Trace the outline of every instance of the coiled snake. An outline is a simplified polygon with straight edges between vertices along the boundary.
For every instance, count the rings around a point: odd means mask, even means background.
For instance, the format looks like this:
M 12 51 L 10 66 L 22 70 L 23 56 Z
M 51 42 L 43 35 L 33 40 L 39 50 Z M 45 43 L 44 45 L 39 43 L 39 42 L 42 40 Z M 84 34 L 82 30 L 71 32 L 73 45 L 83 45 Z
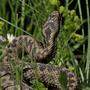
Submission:
M 23 82 L 24 80 L 26 84 L 28 82 L 26 81 L 30 81 L 34 79 L 35 79 L 35 68 L 39 69 L 38 70 L 38 79 L 43 82 L 46 86 L 47 87 L 51 86 L 59 89 L 60 90 L 61 90 L 61 86 L 59 80 L 59 75 L 64 72 L 67 76 L 68 81 L 67 84 L 69 90 L 75 90 L 76 86 L 77 86 L 77 82 L 76 75 L 64 67 L 58 67 L 51 65 L 47 64 L 43 64 L 48 62 L 46 60 L 51 54 L 52 56 L 52 52 L 55 45 L 54 46 L 56 37 L 57 36 L 60 25 L 61 19 L 62 18 L 58 11 L 53 11 L 46 22 L 43 27 L 43 36 L 44 34 L 46 44 L 42 44 L 32 37 L 27 35 L 22 35 L 13 39 L 13 41 L 8 45 L 7 46 L 4 51 L 4 57 L 3 61 L 5 64 L 9 62 L 8 61 L 14 58 L 18 63 L 17 58 L 16 58 L 21 50 L 24 49 L 25 52 L 30 55 L 30 57 L 36 60 L 36 62 L 40 62 L 35 65 L 37 66 L 33 66 L 32 64 L 25 65 L 25 67 L 23 69 L 23 81 L 21 82 L 25 83 Z M 2 69 L 1 68 L 0 73 L 1 78 L 2 78 L 8 75 L 7 72 L 6 74 L 3 68 L 3 70 L 5 74 L 2 75 L 1 73 Z M 11 85 L 12 89 L 11 90 L 14 90 L 14 85 Z M 29 86 L 28 87 L 28 89 L 24 89 L 25 90 L 31 90 Z M 10 89 L 5 88 L 5 90 L 10 90 Z M 3 87 L 6 85 L 4 84 L 1 86 Z M 9 84 L 8 84 L 7 88 L 8 87 L 10 88 Z M 9 83 L 12 81 L 13 83 L 13 80 L 10 81 Z M 8 79 L 3 78 L 7 81 L 6 79 Z M 25 86 L 26 88 L 27 88 L 27 86 Z M 10 71 L 9 69 L 8 72 Z M 9 74 L 9 76 L 10 75 L 12 74 Z M 6 66 L 8 66 L 7 64 Z M 10 80 L 10 76 L 9 77 Z M 24 85 L 22 86 L 24 87 Z M 21 89 L 22 90 L 23 90 L 23 89 Z

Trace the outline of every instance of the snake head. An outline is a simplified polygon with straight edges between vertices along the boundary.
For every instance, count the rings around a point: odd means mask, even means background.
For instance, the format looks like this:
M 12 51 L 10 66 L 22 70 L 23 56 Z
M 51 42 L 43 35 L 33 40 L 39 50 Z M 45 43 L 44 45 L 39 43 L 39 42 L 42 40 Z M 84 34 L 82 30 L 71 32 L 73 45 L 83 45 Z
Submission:
M 43 33 L 46 39 L 46 41 L 50 39 L 50 38 L 54 38 L 59 29 L 60 21 L 60 17 L 61 19 L 60 14 L 58 11 L 53 11 L 48 18 L 48 19 L 44 25 L 43 28 Z

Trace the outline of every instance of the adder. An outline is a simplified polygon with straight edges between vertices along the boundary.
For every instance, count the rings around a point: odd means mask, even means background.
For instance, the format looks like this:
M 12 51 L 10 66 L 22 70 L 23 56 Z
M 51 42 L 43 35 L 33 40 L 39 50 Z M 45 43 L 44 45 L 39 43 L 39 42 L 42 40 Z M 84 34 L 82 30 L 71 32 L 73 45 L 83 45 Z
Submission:
M 77 85 L 77 78 L 75 74 L 67 69 L 68 68 L 63 67 L 55 66 L 47 64 L 47 58 L 48 58 L 52 55 L 55 45 L 55 40 L 57 36 L 58 32 L 60 29 L 60 24 L 62 21 L 62 17 L 58 11 L 53 11 L 48 18 L 43 27 L 43 30 L 42 30 L 45 40 L 45 44 L 43 44 L 35 39 L 34 37 L 26 35 L 23 35 L 19 36 L 12 40 L 12 42 L 7 45 L 4 51 L 4 57 L 3 62 L 5 65 L 9 63 L 9 60 L 16 60 L 14 61 L 19 62 L 18 60 L 18 56 L 21 50 L 22 52 L 23 48 L 24 50 L 32 59 L 36 60 L 37 64 L 36 62 L 35 66 L 32 64 L 31 63 L 27 65 L 26 64 L 24 68 L 23 66 L 23 79 L 22 83 L 27 84 L 28 87 L 28 89 L 26 89 L 24 88 L 24 90 L 30 90 L 30 88 L 28 85 L 29 84 L 31 83 L 27 83 L 33 80 L 36 79 L 35 74 L 37 73 L 33 73 L 36 71 L 34 70 L 38 70 L 38 80 L 39 80 L 47 87 L 58 88 L 56 89 L 62 90 L 61 87 L 61 86 L 60 82 L 59 77 L 61 73 L 65 73 L 67 77 L 67 86 L 69 90 L 75 90 Z M 11 90 L 14 90 L 15 87 L 14 82 L 12 86 L 12 83 L 9 87 L 9 84 L 7 86 L 4 90 L 9 90 L 6 88 L 11 87 L 12 87 Z M 1 76 L 2 79 L 4 77 L 5 80 L 8 81 L 5 77 L 8 76 L 8 73 L 6 73 L 2 75 Z M 11 75 L 11 74 L 9 74 L 9 78 L 11 82 L 8 82 L 10 83 L 15 81 L 10 79 Z M 4 84 L 1 86 L 3 87 L 6 85 Z M 3 71 L 2 69 L 0 72 L 0 74 L 2 70 Z M 22 85 L 23 88 L 24 87 L 23 85 Z M 22 88 L 20 89 L 23 90 Z

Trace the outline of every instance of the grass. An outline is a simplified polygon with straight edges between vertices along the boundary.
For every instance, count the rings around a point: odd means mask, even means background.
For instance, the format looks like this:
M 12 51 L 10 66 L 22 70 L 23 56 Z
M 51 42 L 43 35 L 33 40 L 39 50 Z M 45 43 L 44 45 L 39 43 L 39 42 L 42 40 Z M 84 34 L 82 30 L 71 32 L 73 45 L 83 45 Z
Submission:
M 71 70 L 75 69 L 74 70 L 75 74 L 76 73 L 80 80 L 79 84 L 80 88 L 80 90 L 89 90 L 90 88 L 90 83 L 89 85 L 90 79 L 90 44 L 90 17 L 89 12 L 90 14 L 89 7 L 90 4 L 89 4 L 88 0 L 85 0 L 86 2 L 87 18 L 83 19 L 84 17 L 82 12 L 83 8 L 82 9 L 80 0 L 76 0 L 76 7 L 71 9 L 76 9 L 74 10 L 68 10 L 72 8 L 70 6 L 74 0 L 66 0 L 65 6 L 62 6 L 60 2 L 59 4 L 59 0 L 18 0 L 0 0 L 1 4 L 0 2 L 0 35 L 6 37 L 7 33 L 10 33 L 14 35 L 15 36 L 19 36 L 23 34 L 32 36 L 34 37 L 38 40 L 42 42 L 43 42 L 44 36 L 43 38 L 42 31 L 43 27 L 42 27 L 48 17 L 52 11 L 57 10 L 61 12 L 64 18 L 64 21 L 63 26 L 62 24 L 60 30 L 56 43 L 56 47 L 57 49 L 55 57 L 50 63 L 56 65 L 60 66 L 62 65 L 66 66 Z M 14 67 L 14 71 L 16 72 L 16 80 L 17 82 L 21 80 L 21 76 L 22 68 L 21 70 L 18 66 Z M 32 82 L 34 83 L 33 86 L 37 90 L 43 90 L 47 89 L 41 83 L 36 80 L 36 81 Z M 2 45 L 0 45 L 0 58 L 2 57 L 2 53 L 3 49 L 7 44 L 5 43 Z M 84 23 L 88 24 L 87 25 L 87 29 L 88 35 L 86 34 L 85 33 Z M 79 61 L 78 58 L 75 57 L 79 55 L 81 55 L 81 57 Z M 21 58 L 24 59 L 25 61 L 26 57 Z M 76 13 L 77 9 L 79 11 Z M 17 68 L 19 69 L 17 72 Z M 78 12 L 79 16 L 77 14 Z M 80 33 L 81 31 L 83 33 Z M 41 85 L 40 86 L 40 87 L 37 86 Z M 78 31 L 79 33 L 77 33 Z M 88 46 L 87 44 L 88 42 Z

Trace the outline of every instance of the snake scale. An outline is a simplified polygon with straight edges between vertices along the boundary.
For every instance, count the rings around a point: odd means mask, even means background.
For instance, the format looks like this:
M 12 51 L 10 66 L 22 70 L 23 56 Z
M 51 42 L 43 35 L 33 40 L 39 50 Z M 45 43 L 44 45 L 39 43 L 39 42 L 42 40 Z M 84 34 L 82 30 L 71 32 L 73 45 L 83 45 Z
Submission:
M 59 77 L 61 73 L 65 73 L 67 77 L 67 84 L 68 90 L 75 90 L 77 85 L 77 78 L 75 74 L 67 69 L 68 68 L 62 67 L 58 67 L 51 65 L 47 64 L 47 63 L 46 59 L 51 55 L 52 55 L 56 37 L 58 33 L 60 27 L 61 19 L 62 18 L 59 12 L 57 11 L 53 11 L 50 16 L 49 16 L 47 21 L 45 23 L 43 27 L 43 34 L 45 38 L 45 44 L 43 44 L 32 37 L 27 35 L 22 35 L 13 39 L 11 43 L 8 45 L 7 46 L 4 51 L 4 57 L 3 61 L 4 65 L 1 67 L 0 68 L 0 76 L 3 82 L 2 83 L 1 87 L 5 90 L 17 90 L 15 89 L 16 87 L 14 81 L 11 77 L 11 74 L 10 65 L 8 65 L 9 60 L 14 59 L 18 64 L 18 59 L 16 58 L 19 54 L 20 50 L 21 52 L 23 48 L 25 52 L 30 55 L 31 58 L 35 59 L 37 63 L 34 65 L 30 63 L 31 64 L 26 64 L 24 68 L 23 66 L 23 80 L 21 85 L 21 89 L 18 90 L 34 90 L 30 87 L 30 83 L 26 83 L 29 81 L 29 82 L 35 79 L 36 79 L 36 75 L 35 71 L 37 70 L 38 80 L 39 80 L 47 87 L 51 86 L 51 87 L 56 89 L 53 90 L 56 90 L 57 87 L 58 90 L 62 90 L 61 87 L 60 80 L 59 82 Z

